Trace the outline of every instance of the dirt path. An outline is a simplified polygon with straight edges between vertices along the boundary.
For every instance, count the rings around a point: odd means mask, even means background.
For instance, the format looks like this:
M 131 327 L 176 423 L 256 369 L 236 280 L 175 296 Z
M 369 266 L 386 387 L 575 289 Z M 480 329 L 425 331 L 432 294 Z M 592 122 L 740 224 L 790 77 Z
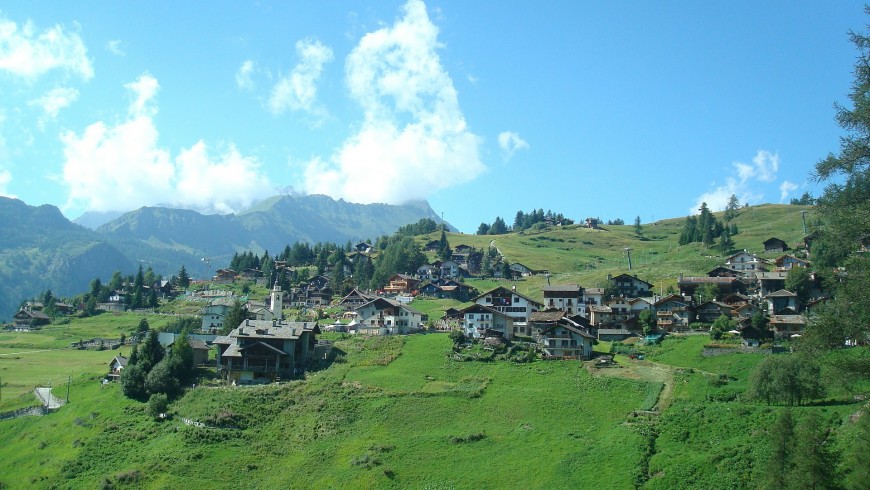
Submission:
M 663 388 L 659 395 L 657 402 L 653 410 L 660 413 L 668 407 L 673 397 L 674 383 L 673 373 L 680 368 L 644 360 L 628 360 L 627 363 L 620 364 L 620 367 L 602 368 L 589 368 L 593 376 L 602 376 L 619 377 L 636 380 L 651 382 L 658 382 L 663 384 Z
M 35 394 L 48 409 L 51 410 L 59 408 L 64 405 L 65 401 L 53 395 L 50 388 L 41 387 L 35 389 Z
M 0 356 L 5 356 L 18 355 L 35 353 L 48 352 L 51 350 L 49 349 L 44 349 L 46 350 L 42 350 L 24 351 L 20 352 L 6 353 L 0 354 Z

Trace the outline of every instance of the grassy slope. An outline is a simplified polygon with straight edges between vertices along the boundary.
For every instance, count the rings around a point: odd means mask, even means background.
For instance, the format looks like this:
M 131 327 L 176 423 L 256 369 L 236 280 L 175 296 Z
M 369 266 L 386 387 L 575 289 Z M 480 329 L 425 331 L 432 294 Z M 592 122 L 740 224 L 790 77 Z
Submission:
M 172 407 L 175 413 L 203 421 L 221 412 L 243 430 L 186 428 L 176 420 L 160 424 L 146 418 L 143 405 L 122 398 L 116 386 L 100 389 L 98 380 L 105 366 L 85 358 L 56 358 L 36 376 L 51 376 L 51 363 L 65 370 L 79 361 L 83 366 L 74 378 L 71 404 L 47 417 L 0 422 L 0 481 L 14 488 L 58 486 L 87 489 L 126 476 L 142 478 L 145 487 L 213 487 L 216 481 L 226 486 L 355 487 L 496 487 L 505 485 L 544 488 L 575 486 L 632 488 L 636 477 L 648 474 L 647 488 L 736 488 L 756 485 L 767 456 L 766 429 L 781 409 L 743 401 L 747 379 L 761 355 L 733 354 L 711 358 L 699 356 L 706 337 L 673 338 L 647 352 L 647 365 L 619 358 L 628 368 L 610 370 L 607 377 L 591 376 L 575 362 L 539 362 L 528 365 L 451 362 L 444 356 L 449 344 L 444 334 L 338 342 L 346 360 L 309 376 L 308 381 L 251 389 L 194 389 Z M 682 218 L 645 226 L 646 241 L 636 239 L 630 225 L 595 231 L 571 227 L 536 233 L 490 237 L 450 235 L 450 243 L 487 246 L 492 239 L 509 260 L 552 271 L 554 283 L 577 282 L 588 287 L 626 270 L 620 263 L 623 246 L 632 246 L 636 274 L 658 285 L 674 282 L 679 272 L 699 275 L 722 261 L 697 245 L 676 247 Z M 737 247 L 760 253 L 762 241 L 774 235 L 794 244 L 802 234 L 800 207 L 770 205 L 744 210 L 738 219 Z M 100 316 L 97 324 L 72 325 L 74 333 L 0 334 L 0 347 L 55 348 L 88 336 L 115 336 L 136 326 L 139 317 Z M 832 393 L 839 403 L 797 409 L 797 414 L 818 409 L 835 432 L 838 447 L 845 447 L 850 435 L 848 416 L 859 408 L 845 393 Z M 636 420 L 629 413 L 654 405 L 663 380 L 670 402 L 666 411 L 652 421 Z M 544 278 L 536 277 L 515 283 L 519 290 L 538 298 Z M 476 442 L 450 442 L 479 432 L 487 436 Z M 420 309 L 436 311 L 447 303 L 431 302 Z M 2 372 L 3 383 L 24 364 Z M 476 282 L 482 291 L 499 282 Z M 643 449 L 652 441 L 648 459 Z

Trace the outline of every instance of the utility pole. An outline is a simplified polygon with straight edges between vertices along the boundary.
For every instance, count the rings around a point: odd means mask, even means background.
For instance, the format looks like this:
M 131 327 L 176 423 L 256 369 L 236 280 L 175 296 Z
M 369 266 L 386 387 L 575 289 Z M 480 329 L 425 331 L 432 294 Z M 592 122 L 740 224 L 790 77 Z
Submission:
M 70 388 L 71 380 L 71 375 L 68 375 L 67 394 L 66 399 L 66 403 L 69 403 Z
M 628 261 L 628 269 L 631 270 L 632 270 L 632 265 L 630 251 L 633 250 L 629 247 L 625 247 L 624 250 L 626 257 L 627 255 Z
M 803 231 L 804 235 L 807 235 L 807 229 L 805 216 L 807 211 L 805 210 L 801 210 L 803 225 Z

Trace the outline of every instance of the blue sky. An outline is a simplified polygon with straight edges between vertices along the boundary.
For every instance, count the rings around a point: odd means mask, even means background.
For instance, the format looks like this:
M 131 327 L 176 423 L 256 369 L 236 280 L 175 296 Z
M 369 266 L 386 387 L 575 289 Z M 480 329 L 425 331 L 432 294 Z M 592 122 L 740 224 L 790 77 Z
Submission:
M 0 6 L 0 195 L 17 197 L 32 205 L 53 203 L 72 219 L 87 211 L 128 211 L 145 205 L 168 204 L 212 212 L 231 212 L 290 189 L 366 203 L 425 199 L 461 231 L 473 233 L 479 223 L 501 216 L 510 224 L 517 210 L 547 209 L 577 219 L 593 216 L 645 221 L 686 215 L 702 201 L 719 210 L 732 193 L 748 203 L 785 202 L 807 190 L 818 196 L 822 187 L 809 179 L 814 163 L 837 148 L 841 132 L 834 120 L 833 102 L 845 102 L 856 52 L 846 33 L 863 30 L 868 19 L 860 2 L 476 2 L 414 1 L 244 2 L 11 2 Z

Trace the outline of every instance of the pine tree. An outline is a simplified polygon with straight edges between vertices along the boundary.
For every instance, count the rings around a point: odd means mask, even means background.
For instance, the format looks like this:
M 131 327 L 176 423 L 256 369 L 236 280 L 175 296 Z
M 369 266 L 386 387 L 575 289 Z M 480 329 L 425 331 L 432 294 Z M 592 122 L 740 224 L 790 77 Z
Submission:
M 639 215 L 635 217 L 634 226 L 634 232 L 637 237 L 641 237 L 643 233 L 640 216 Z
M 177 276 L 177 286 L 185 289 L 189 287 L 190 283 L 190 278 L 188 274 L 184 265 L 182 265 Z
M 863 490 L 870 489 L 870 410 L 865 409 L 860 415 L 856 423 L 857 427 L 856 439 L 849 447 L 847 460 L 846 460 L 848 472 L 846 479 L 847 488 L 856 490 L 860 489 Z
M 789 479 L 793 466 L 793 450 L 795 434 L 795 422 L 790 409 L 783 410 L 774 425 L 769 430 L 769 441 L 771 448 L 771 453 L 767 463 L 762 488 L 769 490 L 779 490 L 787 487 Z
M 165 352 L 158 339 L 158 335 L 156 330 L 150 330 L 139 351 L 139 360 L 138 364 L 142 366 L 146 373 L 151 371 L 150 370 L 155 366 L 163 359 Z
M 833 489 L 838 487 L 838 480 L 836 472 L 837 462 L 837 454 L 831 449 L 832 445 L 829 440 L 829 432 L 825 429 L 821 418 L 815 410 L 806 414 L 797 425 L 796 432 L 796 442 L 794 456 L 794 469 L 790 476 L 795 488 L 822 489 Z

